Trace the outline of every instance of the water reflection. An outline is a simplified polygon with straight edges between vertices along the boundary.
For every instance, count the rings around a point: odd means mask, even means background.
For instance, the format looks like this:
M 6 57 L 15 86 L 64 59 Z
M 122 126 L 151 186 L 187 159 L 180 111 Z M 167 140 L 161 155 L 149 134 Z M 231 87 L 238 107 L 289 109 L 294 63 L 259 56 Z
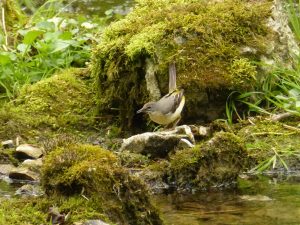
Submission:
M 96 15 L 102 17 L 115 13 L 115 14 L 124 15 L 128 14 L 128 13 L 131 9 L 133 5 L 133 0 L 102 0 L 82 0 L 80 1 L 75 1 L 68 5 L 67 10 L 70 12 L 76 13 L 80 13 L 86 15 Z
M 234 191 L 210 192 L 201 193 L 194 195 L 162 195 L 154 198 L 155 202 L 161 210 L 166 223 L 166 225 L 226 225 L 261 225 L 265 224 L 272 225 L 300 225 L 300 181 L 282 180 L 261 178 L 257 179 L 240 180 L 240 188 Z

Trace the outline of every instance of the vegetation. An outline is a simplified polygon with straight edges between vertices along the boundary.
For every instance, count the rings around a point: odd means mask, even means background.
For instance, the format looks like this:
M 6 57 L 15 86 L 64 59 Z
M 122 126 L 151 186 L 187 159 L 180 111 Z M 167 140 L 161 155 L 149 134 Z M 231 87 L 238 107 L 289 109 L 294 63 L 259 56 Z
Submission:
M 20 90 L 20 94 L 15 100 L 5 104 L 0 110 L 0 135 L 1 139 L 10 138 L 18 136 L 26 138 L 41 136 L 42 132 L 46 136 L 51 136 L 52 131 L 65 130 L 69 128 L 82 128 L 89 126 L 90 129 L 94 122 L 94 95 L 89 83 L 88 71 L 84 69 L 70 69 L 49 78 L 45 79 L 35 84 L 25 86 Z
M 209 89 L 210 92 L 227 93 L 231 90 L 250 90 L 255 83 L 256 75 L 256 66 L 253 62 L 257 57 L 259 53 L 265 50 L 267 41 L 272 38 L 272 34 L 265 25 L 264 21 L 270 14 L 270 2 L 264 1 L 247 3 L 239 0 L 209 2 L 188 0 L 182 1 L 173 0 L 159 1 L 150 1 L 138 1 L 137 7 L 126 18 L 111 25 L 104 31 L 101 41 L 94 51 L 91 66 L 93 75 L 98 81 L 98 106 L 100 111 L 118 116 L 123 127 L 133 126 L 136 121 L 134 117 L 136 109 L 149 99 L 144 74 L 146 74 L 145 63 L 150 58 L 155 64 L 155 74 L 159 82 L 159 87 L 163 93 L 167 93 L 167 69 L 170 62 L 175 61 L 178 72 L 178 85 L 185 89 L 187 98 L 186 109 L 189 115 L 197 116 L 198 111 L 194 106 L 203 104 L 203 100 L 199 95 Z M 240 50 L 245 46 L 255 49 L 256 54 L 244 55 Z
M 300 66 L 299 55 L 293 55 L 292 60 L 292 67 L 287 67 L 279 63 L 275 65 L 270 66 L 268 76 L 257 84 L 255 91 L 247 92 L 233 92 L 229 97 L 226 106 L 226 111 L 229 124 L 233 124 L 234 119 L 242 120 L 252 115 L 261 114 L 270 116 L 286 112 L 295 118 L 299 118 L 300 114 Z M 259 131 L 246 135 L 247 138 L 252 137 L 247 147 L 250 153 L 252 153 L 259 163 L 252 171 L 261 172 L 270 169 L 282 169 L 289 172 L 289 165 L 293 167 L 300 157 L 297 139 L 299 134 L 297 122 L 291 122 L 291 126 L 288 124 L 273 122 L 260 123 L 253 126 L 247 126 L 244 130 L 255 130 L 259 128 Z M 299 44 L 300 36 L 300 21 L 299 17 L 300 7 L 296 5 L 294 1 L 289 1 L 286 5 L 286 9 L 289 18 L 290 24 L 295 36 Z M 237 110 L 240 108 L 246 108 L 249 110 Z M 292 121 L 297 119 L 289 119 Z M 244 129 L 242 129 L 243 136 Z
M 12 0 L 8 0 L 3 3 L 6 7 L 4 12 L 6 16 L 4 23 L 7 23 L 8 28 L 0 30 L 0 98 L 13 98 L 18 94 L 19 88 L 26 84 L 30 84 L 52 75 L 61 69 L 72 67 L 84 67 L 90 58 L 91 46 L 95 40 L 96 34 L 102 30 L 104 21 L 100 19 L 89 19 L 81 15 L 70 17 L 70 15 L 63 15 L 63 6 L 61 0 L 49 1 L 34 11 L 32 15 L 28 16 L 19 13 L 16 1 Z M 11 23 L 9 19 L 15 20 Z M 61 7 L 57 13 L 58 7 Z

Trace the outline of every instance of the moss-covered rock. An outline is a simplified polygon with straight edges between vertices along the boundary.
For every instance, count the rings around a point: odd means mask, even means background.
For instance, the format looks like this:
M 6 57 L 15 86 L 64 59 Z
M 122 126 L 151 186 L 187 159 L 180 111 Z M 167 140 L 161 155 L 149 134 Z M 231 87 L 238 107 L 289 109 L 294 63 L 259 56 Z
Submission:
M 4 105 L 0 110 L 0 139 L 6 140 L 19 136 L 26 138 L 40 136 L 42 133 L 49 136 L 52 132 L 50 131 L 65 130 L 75 128 L 81 129 L 92 125 L 94 121 L 94 115 L 95 101 L 93 90 L 87 69 L 69 69 L 34 84 L 23 87 L 15 100 Z
M 185 89 L 185 93 L 187 97 L 186 108 L 186 119 L 195 119 L 202 115 L 204 119 L 212 119 L 222 113 L 227 95 L 231 90 L 248 90 L 255 84 L 257 72 L 256 65 L 252 62 L 259 59 L 259 55 L 266 51 L 266 45 L 272 34 L 266 26 L 266 21 L 271 11 L 271 2 L 267 0 L 261 1 L 228 0 L 220 1 L 166 0 L 162 1 L 150 0 L 145 1 L 139 0 L 137 5 L 131 13 L 124 19 L 113 24 L 107 28 L 101 38 L 101 42 L 94 50 L 92 65 L 93 76 L 98 80 L 98 92 L 99 96 L 98 106 L 100 111 L 120 116 L 121 121 L 123 126 L 133 126 L 132 122 L 137 122 L 134 117 L 135 110 L 150 98 L 147 92 L 145 79 L 146 61 L 150 58 L 155 64 L 155 74 L 162 92 L 166 94 L 168 85 L 167 69 L 170 62 L 176 61 L 179 86 Z
M 112 221 L 124 224 L 163 224 L 157 212 L 150 202 L 146 188 L 139 179 L 132 177 L 127 171 L 122 168 L 118 159 L 114 154 L 97 146 L 85 145 L 76 145 L 72 144 L 54 150 L 46 157 L 42 173 L 42 184 L 47 194 L 53 194 L 71 197 L 81 194 L 92 200 L 93 204 L 92 209 L 108 216 Z
M 224 132 L 220 132 L 215 134 L 213 138 L 201 145 L 196 146 L 195 148 L 179 151 L 171 157 L 170 164 L 171 162 L 170 168 L 171 180 L 175 181 L 178 188 L 189 189 L 203 189 L 215 187 L 225 187 L 234 185 L 240 172 L 246 167 L 248 158 L 244 143 L 241 139 L 232 133 Z

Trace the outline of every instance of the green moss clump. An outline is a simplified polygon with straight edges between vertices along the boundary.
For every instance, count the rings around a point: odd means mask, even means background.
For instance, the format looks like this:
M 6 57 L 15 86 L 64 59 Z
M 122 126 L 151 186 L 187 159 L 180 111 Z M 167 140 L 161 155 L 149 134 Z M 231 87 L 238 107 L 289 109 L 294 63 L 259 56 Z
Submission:
M 124 166 L 128 168 L 142 168 L 146 166 L 150 163 L 150 161 L 149 157 L 146 156 L 138 153 L 132 153 L 128 151 L 123 151 L 118 154 L 119 159 L 120 158 L 122 166 Z
M 15 0 L 4 0 L 2 4 L 2 1 L 0 4 L 4 9 L 5 16 L 4 16 L 6 24 L 8 30 L 11 30 L 14 26 L 16 24 L 25 22 L 25 20 L 26 16 L 22 13 L 21 9 L 17 1 Z M 3 14 L 1 13 L 0 13 L 1 15 Z
M 232 133 L 224 132 L 220 132 L 215 134 L 213 138 L 207 142 L 194 148 L 181 151 L 179 151 L 171 157 L 170 174 L 172 174 L 173 178 L 179 188 L 183 188 L 203 189 L 213 187 L 221 187 L 234 184 L 236 181 L 239 173 L 244 169 L 247 164 L 247 160 L 248 158 L 244 143 L 241 139 Z
M 4 105 L 0 110 L 0 138 L 2 139 L 14 137 L 18 135 L 25 137 L 32 137 L 39 136 L 39 133 L 51 133 L 52 130 L 60 130 L 76 128 L 82 128 L 93 125 L 93 117 L 95 104 L 94 97 L 94 93 L 92 88 L 91 81 L 88 77 L 88 71 L 85 69 L 68 69 L 50 78 L 45 79 L 35 84 L 26 86 L 22 88 L 19 95 L 15 100 Z
M 170 62 L 176 61 L 178 80 L 178 85 L 186 90 L 187 101 L 186 108 L 196 107 L 203 100 L 198 94 L 209 89 L 212 94 L 214 90 L 220 95 L 220 91 L 242 90 L 249 89 L 255 84 L 256 66 L 252 62 L 259 59 L 259 55 L 265 51 L 267 42 L 273 37 L 265 22 L 270 15 L 271 2 L 267 0 L 261 1 L 230 0 L 220 1 L 167 0 L 163 1 L 149 0 L 145 1 L 139 0 L 137 5 L 132 12 L 123 19 L 109 26 L 102 35 L 100 44 L 94 50 L 91 67 L 93 75 L 97 80 L 99 98 L 98 103 L 99 111 L 119 116 L 123 126 L 132 126 L 134 116 L 136 109 L 145 103 L 149 98 L 146 87 L 145 77 L 146 71 L 146 59 L 149 58 L 157 65 L 156 74 L 162 93 L 167 93 L 168 82 L 167 69 Z M 243 47 L 256 50 L 251 53 L 243 53 Z
M 96 201 L 95 199 L 90 199 L 88 201 L 80 196 L 76 196 L 68 198 L 55 196 L 57 197 L 47 198 L 41 197 L 37 198 L 9 199 L 0 199 L 1 203 L 0 212 L 0 224 L 12 225 L 19 224 L 22 220 L 22 224 L 35 225 L 46 224 L 50 224 L 47 220 L 49 208 L 55 206 L 59 205 L 58 209 L 60 213 L 66 215 L 70 213 L 69 219 L 63 224 L 70 225 L 76 222 L 83 221 L 91 219 L 100 219 L 110 224 L 113 224 L 106 215 L 100 213 L 101 207 Z
M 97 146 L 72 144 L 52 150 L 46 157 L 42 172 L 41 182 L 47 194 L 61 195 L 71 197 L 81 194 L 85 195 L 88 199 L 93 199 L 95 210 L 108 216 L 112 221 L 124 224 L 162 224 L 159 215 L 151 203 L 146 188 L 139 179 L 132 177 L 127 171 L 122 168 L 118 159 L 114 154 Z

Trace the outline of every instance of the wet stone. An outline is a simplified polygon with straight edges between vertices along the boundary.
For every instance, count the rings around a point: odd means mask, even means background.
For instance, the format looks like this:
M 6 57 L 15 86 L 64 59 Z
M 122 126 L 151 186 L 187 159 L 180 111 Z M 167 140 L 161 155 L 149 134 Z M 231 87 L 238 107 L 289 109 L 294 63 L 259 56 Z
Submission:
M 16 150 L 16 156 L 17 158 L 26 159 L 35 159 L 40 158 L 43 154 L 43 150 L 40 148 L 38 148 L 28 144 L 21 144 L 23 145 L 19 145 Z
M 0 164 L 0 174 L 3 175 L 8 175 L 12 170 L 16 169 L 16 167 L 10 164 Z
M 35 197 L 40 196 L 44 194 L 41 188 L 40 187 L 40 186 L 29 184 L 25 184 L 27 185 L 24 185 L 17 190 L 15 194 L 17 195 L 24 196 L 31 196 Z
M 190 146 L 195 142 L 193 134 L 189 126 L 183 125 L 170 130 L 161 131 L 155 132 L 148 132 L 136 135 L 133 136 L 127 139 L 124 139 L 120 151 L 128 151 L 145 155 L 149 155 L 152 158 L 163 158 L 167 156 L 169 152 L 173 151 L 178 147 L 181 140 L 185 139 L 185 144 Z M 188 144 L 186 142 L 191 142 Z
M 13 140 L 8 140 L 1 142 L 1 144 L 5 150 L 6 149 L 13 148 L 14 146 Z
M 35 181 L 39 180 L 39 174 L 36 173 L 32 171 L 28 168 L 24 167 L 19 167 L 9 172 L 9 178 L 18 180 L 22 180 Z

